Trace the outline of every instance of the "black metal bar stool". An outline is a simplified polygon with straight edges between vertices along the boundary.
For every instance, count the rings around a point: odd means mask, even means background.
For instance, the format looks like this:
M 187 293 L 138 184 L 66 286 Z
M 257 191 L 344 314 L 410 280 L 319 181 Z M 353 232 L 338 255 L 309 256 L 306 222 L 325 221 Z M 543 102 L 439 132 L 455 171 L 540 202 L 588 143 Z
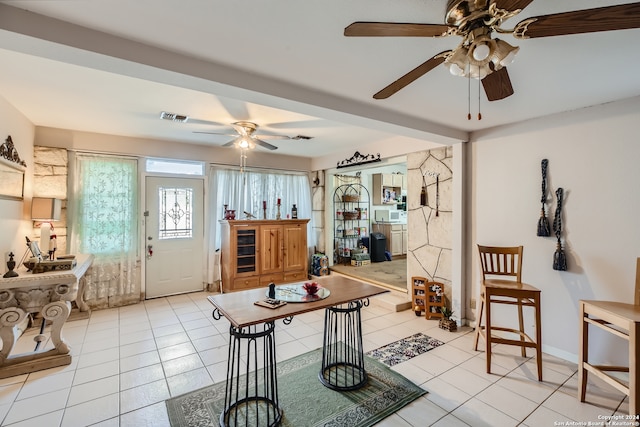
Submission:
M 230 335 L 227 376 L 224 411 L 220 414 L 220 426 L 245 426 L 254 425 L 258 427 L 266 426 L 271 427 L 279 425 L 282 419 L 282 410 L 279 405 L 278 396 L 276 362 L 275 326 L 273 321 L 262 324 L 240 328 L 230 326 Z M 262 368 L 259 367 L 258 351 L 261 343 L 264 350 L 262 364 Z M 241 353 L 246 356 L 246 361 L 242 362 Z
M 361 307 L 368 305 L 368 299 L 366 303 L 360 300 L 341 305 L 327 308 L 325 312 L 322 365 L 319 375 L 319 379 L 322 384 L 331 389 L 344 391 L 357 389 L 362 387 L 367 383 L 368 377 L 365 370 L 362 339 L 361 316 Z

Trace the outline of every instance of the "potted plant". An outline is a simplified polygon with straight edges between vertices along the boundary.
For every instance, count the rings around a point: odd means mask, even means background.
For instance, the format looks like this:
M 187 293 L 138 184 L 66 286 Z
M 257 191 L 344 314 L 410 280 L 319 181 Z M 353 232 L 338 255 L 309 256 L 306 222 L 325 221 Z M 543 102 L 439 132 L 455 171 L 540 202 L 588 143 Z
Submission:
M 449 308 L 445 306 L 440 309 L 442 317 L 439 321 L 439 328 L 447 330 L 452 332 L 457 330 L 457 325 L 454 319 L 450 319 L 454 312 Z

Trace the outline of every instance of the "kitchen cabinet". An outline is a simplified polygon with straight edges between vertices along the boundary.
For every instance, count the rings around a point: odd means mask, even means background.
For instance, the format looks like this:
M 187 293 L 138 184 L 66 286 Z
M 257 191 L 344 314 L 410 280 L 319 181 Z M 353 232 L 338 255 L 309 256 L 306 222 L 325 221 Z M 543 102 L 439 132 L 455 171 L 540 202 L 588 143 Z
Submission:
M 399 187 L 403 190 L 405 186 L 404 183 L 404 175 L 400 174 L 381 174 L 382 176 L 382 184 L 383 186 L 394 187 Z
M 392 256 L 403 255 L 407 254 L 408 239 L 407 238 L 407 224 L 379 223 L 375 223 L 373 229 L 373 231 L 384 234 L 386 238 L 387 249 L 391 254 Z
M 374 205 L 382 205 L 397 204 L 401 198 L 402 191 L 406 190 L 406 176 L 402 174 L 372 174 L 372 201 Z
M 287 220 L 233 220 L 221 221 L 222 238 L 221 259 L 223 289 L 231 291 L 266 286 L 270 283 L 278 284 L 301 281 L 307 278 L 308 263 L 307 254 L 307 227 L 308 219 L 291 219 Z
M 370 231 L 369 208 L 369 193 L 367 189 L 360 184 L 345 184 L 336 188 L 333 199 L 334 207 L 334 263 L 350 263 L 353 250 L 358 251 L 363 237 L 368 237 Z

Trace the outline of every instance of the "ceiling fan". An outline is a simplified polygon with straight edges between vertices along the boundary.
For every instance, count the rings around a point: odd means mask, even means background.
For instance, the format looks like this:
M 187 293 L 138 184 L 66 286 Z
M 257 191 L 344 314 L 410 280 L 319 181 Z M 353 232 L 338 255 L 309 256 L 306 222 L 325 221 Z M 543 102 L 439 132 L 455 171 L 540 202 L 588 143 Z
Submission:
M 234 146 L 243 150 L 253 149 L 257 146 L 276 151 L 277 147 L 265 141 L 265 139 L 276 140 L 309 140 L 314 137 L 301 135 L 292 136 L 268 134 L 260 134 L 256 133 L 259 126 L 255 123 L 247 121 L 238 121 L 231 124 L 237 133 L 228 133 L 197 131 L 193 131 L 196 133 L 227 136 L 234 138 L 221 146 L 226 147 Z M 161 119 L 180 123 L 193 122 L 220 126 L 222 123 L 213 122 L 202 120 L 195 120 L 186 115 L 179 114 L 163 111 L 160 115 Z
M 514 92 L 506 67 L 520 49 L 498 38 L 493 38 L 491 34 L 510 34 L 517 39 L 523 39 L 637 28 L 640 28 L 640 2 L 573 11 L 533 17 L 521 21 L 512 29 L 502 29 L 502 24 L 508 19 L 517 15 L 534 0 L 448 0 L 444 24 L 399 23 L 385 22 L 355 22 L 345 28 L 344 36 L 401 37 L 445 37 L 453 35 L 462 37 L 460 44 L 453 49 L 438 53 L 425 62 L 376 93 L 373 98 L 386 99 L 441 64 L 445 64 L 453 75 L 480 79 L 489 102 L 510 97 Z
M 259 126 L 253 122 L 243 121 L 240 121 L 230 124 L 236 130 L 237 134 L 229 134 L 213 132 L 197 131 L 193 133 L 197 133 L 219 135 L 225 135 L 235 138 L 222 145 L 224 147 L 234 146 L 243 149 L 253 149 L 257 146 L 271 150 L 275 150 L 279 148 L 263 140 L 265 139 L 287 140 L 296 138 L 284 135 L 276 135 L 260 134 L 256 133 Z

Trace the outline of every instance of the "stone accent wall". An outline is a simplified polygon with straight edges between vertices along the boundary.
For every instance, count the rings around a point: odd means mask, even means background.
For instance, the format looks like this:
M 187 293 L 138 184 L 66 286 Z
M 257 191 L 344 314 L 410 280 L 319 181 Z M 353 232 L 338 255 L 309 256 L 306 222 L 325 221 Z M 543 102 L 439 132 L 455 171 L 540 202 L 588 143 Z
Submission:
M 38 146 L 34 146 L 34 173 L 33 196 L 38 197 L 57 198 L 62 200 L 61 220 L 52 222 L 54 229 L 51 234 L 56 234 L 57 238 L 57 250 L 56 255 L 67 254 L 67 217 L 66 213 L 67 199 L 68 155 L 66 149 L 54 148 Z M 40 240 L 40 223 L 34 223 L 33 235 L 32 236 L 35 240 Z
M 452 301 L 458 298 L 452 298 L 452 233 L 453 219 L 452 214 L 453 190 L 452 186 L 453 178 L 453 150 L 450 146 L 436 149 L 408 154 L 407 159 L 408 187 L 407 193 L 408 227 L 408 252 L 407 257 L 408 287 L 410 291 L 411 277 L 417 276 L 444 283 L 447 306 L 453 309 L 459 315 L 458 307 L 452 307 Z M 421 190 L 426 187 L 426 205 L 421 205 Z M 438 214 L 436 217 L 436 197 L 439 201 Z M 435 174 L 439 174 L 439 181 L 437 186 Z M 435 187 L 439 187 L 438 196 Z

